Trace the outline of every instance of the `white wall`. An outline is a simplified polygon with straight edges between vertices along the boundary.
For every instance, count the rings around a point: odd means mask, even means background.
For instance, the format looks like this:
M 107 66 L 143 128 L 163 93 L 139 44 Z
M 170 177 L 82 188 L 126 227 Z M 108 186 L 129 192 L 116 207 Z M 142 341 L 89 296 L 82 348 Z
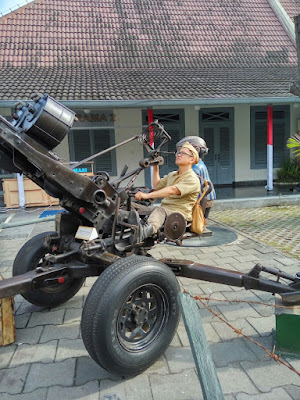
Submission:
M 115 109 L 114 113 L 116 117 L 115 124 L 115 142 L 117 144 L 125 140 L 142 132 L 142 111 L 139 109 Z M 121 172 L 125 164 L 129 166 L 127 173 L 138 167 L 138 162 L 144 157 L 143 152 L 143 146 L 139 144 L 137 140 L 131 142 L 116 149 L 117 171 L 118 177 Z M 134 185 L 137 186 L 143 186 L 145 183 L 144 172 L 141 172 Z
M 70 161 L 69 146 L 68 139 L 68 135 L 66 135 L 66 136 L 63 140 L 53 151 L 58 157 L 62 159 L 63 162 L 68 162 Z

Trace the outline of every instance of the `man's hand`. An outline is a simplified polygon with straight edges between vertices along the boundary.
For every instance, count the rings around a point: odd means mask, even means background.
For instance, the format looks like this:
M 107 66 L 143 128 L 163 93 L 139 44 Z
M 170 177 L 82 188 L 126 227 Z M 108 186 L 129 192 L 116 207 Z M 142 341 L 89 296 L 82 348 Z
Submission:
M 150 198 L 148 193 L 145 193 L 140 191 L 136 193 L 135 196 L 135 200 L 139 201 L 141 200 L 145 200 Z

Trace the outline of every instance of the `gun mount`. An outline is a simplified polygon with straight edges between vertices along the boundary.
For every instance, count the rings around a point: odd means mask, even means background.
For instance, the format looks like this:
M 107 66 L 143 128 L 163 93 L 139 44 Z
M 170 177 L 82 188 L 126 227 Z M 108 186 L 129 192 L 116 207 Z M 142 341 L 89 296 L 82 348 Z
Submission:
M 22 172 L 50 195 L 59 199 L 66 212 L 56 215 L 56 232 L 45 232 L 30 239 L 19 251 L 13 265 L 13 277 L 0 281 L 0 299 L 20 293 L 31 303 L 39 306 L 52 307 L 64 302 L 73 297 L 80 288 L 87 276 L 99 276 L 89 294 L 84 307 L 81 326 L 83 340 L 90 355 L 101 366 L 115 374 L 131 376 L 143 371 L 155 361 L 171 342 L 178 323 L 179 313 L 177 298 L 179 287 L 176 275 L 280 294 L 286 303 L 295 304 L 300 302 L 300 278 L 258 264 L 247 274 L 183 260 L 164 259 L 159 261 L 147 256 L 147 250 L 157 241 L 168 239 L 179 245 L 185 237 L 186 223 L 175 213 L 169 216 L 165 224 L 165 230 L 139 244 L 132 239 L 138 226 L 130 224 L 131 197 L 135 194 L 134 182 L 143 169 L 164 163 L 162 147 L 172 139 L 158 121 L 152 122 L 142 133 L 67 167 L 52 151 L 64 138 L 76 118 L 74 113 L 47 95 L 33 95 L 33 103 L 17 103 L 11 123 L 0 116 L 0 167 L 11 172 Z M 112 182 L 108 173 L 99 170 L 92 179 L 78 174 L 73 169 L 116 148 L 136 140 L 143 145 L 148 154 L 132 172 L 125 166 L 119 177 Z M 95 231 L 94 239 L 85 238 L 77 234 L 79 226 Z M 263 272 L 276 277 L 276 281 L 260 277 Z M 153 139 L 157 147 L 152 148 Z

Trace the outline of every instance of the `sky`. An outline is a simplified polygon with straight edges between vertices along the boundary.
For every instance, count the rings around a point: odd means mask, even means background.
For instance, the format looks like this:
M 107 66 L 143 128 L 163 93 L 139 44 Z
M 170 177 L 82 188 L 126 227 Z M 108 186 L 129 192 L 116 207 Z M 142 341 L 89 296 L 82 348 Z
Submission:
M 10 8 L 16 9 L 19 4 L 21 6 L 26 4 L 26 0 L 0 0 L 0 13 L 2 12 L 6 12 Z M 27 1 L 30 2 L 29 0 Z

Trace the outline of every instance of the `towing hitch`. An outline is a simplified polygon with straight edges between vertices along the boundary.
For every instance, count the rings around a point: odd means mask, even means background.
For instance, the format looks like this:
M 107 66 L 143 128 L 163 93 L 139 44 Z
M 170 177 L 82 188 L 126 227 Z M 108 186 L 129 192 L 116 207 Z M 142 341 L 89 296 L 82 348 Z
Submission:
M 161 259 L 159 260 L 169 266 L 177 276 L 180 276 L 195 279 L 224 284 L 239 287 L 243 287 L 247 290 L 251 289 L 280 294 L 284 303 L 289 304 L 295 304 L 300 303 L 300 278 L 272 268 L 264 267 L 257 263 L 250 271 L 249 273 L 243 273 L 238 271 L 230 270 L 193 262 L 188 260 Z M 261 271 L 277 277 L 277 281 L 261 277 Z M 280 278 L 290 281 L 291 283 L 279 282 Z

